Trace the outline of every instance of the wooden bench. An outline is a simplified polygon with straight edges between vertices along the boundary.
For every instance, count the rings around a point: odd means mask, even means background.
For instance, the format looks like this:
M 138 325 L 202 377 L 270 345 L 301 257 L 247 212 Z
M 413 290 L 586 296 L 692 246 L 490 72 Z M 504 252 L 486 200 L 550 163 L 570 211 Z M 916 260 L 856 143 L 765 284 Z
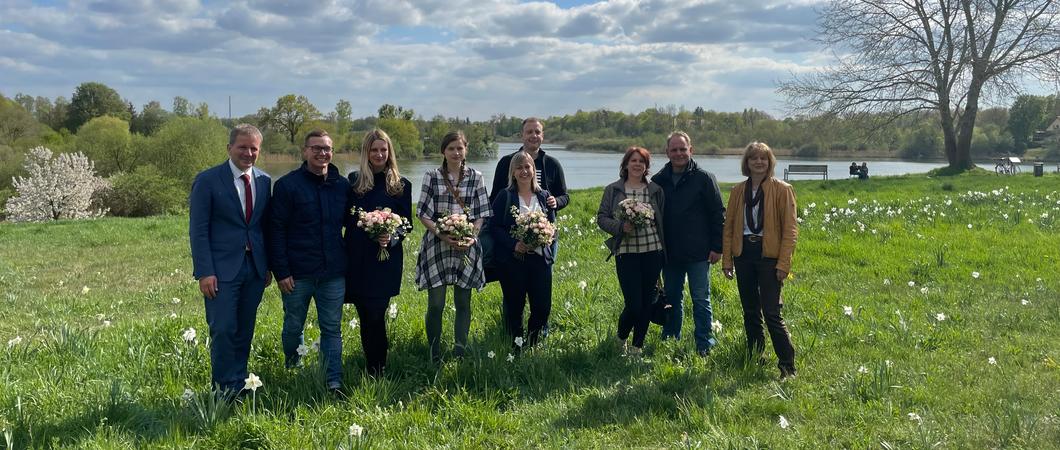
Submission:
M 828 165 L 814 165 L 790 164 L 784 169 L 784 180 L 787 181 L 790 175 L 822 175 L 824 179 L 828 179 Z

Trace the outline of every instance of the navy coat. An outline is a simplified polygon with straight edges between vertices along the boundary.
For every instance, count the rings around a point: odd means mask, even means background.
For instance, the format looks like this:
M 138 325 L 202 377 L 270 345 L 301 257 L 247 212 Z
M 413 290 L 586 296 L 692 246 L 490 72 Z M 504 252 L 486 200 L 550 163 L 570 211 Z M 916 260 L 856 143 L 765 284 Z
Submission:
M 517 242 L 511 235 L 511 228 L 515 225 L 515 220 L 510 211 L 511 207 L 520 205 L 518 195 L 514 189 L 502 189 L 496 196 L 492 204 L 493 214 L 489 224 L 489 228 L 494 240 L 494 260 L 501 264 L 505 264 L 514 260 L 513 253 Z M 534 194 L 551 223 L 556 223 L 556 210 L 548 208 L 546 200 L 551 194 L 544 189 Z M 550 265 L 554 263 L 558 240 L 558 232 L 551 246 L 544 247 L 543 254 L 546 263 Z
M 309 278 L 328 278 L 346 275 L 346 257 L 343 247 L 342 229 L 344 225 L 349 184 L 334 165 L 329 165 L 326 178 L 311 173 L 304 162 L 301 167 L 290 172 L 276 182 L 269 216 L 269 266 L 278 281 L 292 276 L 296 279 Z
M 369 238 L 368 234 L 356 225 L 357 218 L 348 212 L 355 207 L 368 211 L 389 208 L 393 212 L 409 220 L 410 227 L 413 221 L 412 214 L 412 184 L 405 176 L 400 179 L 404 190 L 399 196 L 391 196 L 386 190 L 384 173 L 374 174 L 374 184 L 372 189 L 362 195 L 355 193 L 352 187 L 356 185 L 359 172 L 349 173 L 349 182 L 351 186 L 348 197 L 345 244 L 348 263 L 346 294 L 346 303 L 357 303 L 370 300 L 387 299 L 397 296 L 400 292 L 403 263 L 403 242 L 407 235 L 399 233 L 391 238 L 391 244 L 388 248 L 390 256 L 387 261 L 378 261 L 379 244 L 376 240 Z

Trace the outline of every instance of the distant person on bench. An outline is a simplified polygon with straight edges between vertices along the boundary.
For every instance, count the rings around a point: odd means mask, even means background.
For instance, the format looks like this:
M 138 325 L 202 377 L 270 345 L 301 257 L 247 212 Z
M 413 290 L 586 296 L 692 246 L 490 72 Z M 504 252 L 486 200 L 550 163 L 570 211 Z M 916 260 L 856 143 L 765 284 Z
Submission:
M 852 177 L 856 176 L 860 177 L 860 169 L 857 163 L 856 162 L 852 162 L 849 168 L 849 175 Z
M 859 179 L 864 180 L 868 179 L 869 177 L 869 170 L 867 164 L 867 162 L 863 162 L 860 167 L 858 175 Z

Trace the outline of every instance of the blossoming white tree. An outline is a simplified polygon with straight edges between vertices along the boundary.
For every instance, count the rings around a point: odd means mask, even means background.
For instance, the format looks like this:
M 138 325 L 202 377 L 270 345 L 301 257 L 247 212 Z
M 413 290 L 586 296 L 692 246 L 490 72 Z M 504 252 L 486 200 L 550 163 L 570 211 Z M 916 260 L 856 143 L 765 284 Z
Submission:
M 8 219 L 14 222 L 41 222 L 65 219 L 89 219 L 103 216 L 107 210 L 93 207 L 94 196 L 109 187 L 107 180 L 96 176 L 93 163 L 81 153 L 61 154 L 53 158 L 52 151 L 44 147 L 36 147 L 29 152 L 24 166 L 29 177 L 15 177 L 12 182 L 18 194 L 7 201 L 5 208 Z

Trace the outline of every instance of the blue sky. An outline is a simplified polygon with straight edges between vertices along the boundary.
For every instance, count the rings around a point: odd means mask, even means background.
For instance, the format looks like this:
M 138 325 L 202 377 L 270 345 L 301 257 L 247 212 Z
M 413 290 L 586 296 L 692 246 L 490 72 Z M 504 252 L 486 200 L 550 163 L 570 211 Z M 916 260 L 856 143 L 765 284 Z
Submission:
M 251 113 L 288 93 L 304 94 L 323 112 L 331 111 L 340 98 L 352 102 L 355 116 L 372 115 L 382 103 L 399 104 L 429 118 L 437 114 L 485 119 L 496 114 L 546 116 L 600 108 L 634 112 L 653 106 L 702 107 L 726 112 L 752 107 L 780 115 L 784 111 L 773 82 L 830 63 L 832 55 L 813 42 L 817 0 L 796 1 L 636 0 L 535 2 L 508 0 L 240 0 L 228 2 L 193 0 L 80 0 L 58 1 L 0 0 L 0 93 L 69 97 L 78 83 L 95 80 L 110 85 L 138 107 L 154 99 L 168 108 L 176 95 L 208 104 L 215 114 L 226 115 L 229 95 L 235 116 Z

